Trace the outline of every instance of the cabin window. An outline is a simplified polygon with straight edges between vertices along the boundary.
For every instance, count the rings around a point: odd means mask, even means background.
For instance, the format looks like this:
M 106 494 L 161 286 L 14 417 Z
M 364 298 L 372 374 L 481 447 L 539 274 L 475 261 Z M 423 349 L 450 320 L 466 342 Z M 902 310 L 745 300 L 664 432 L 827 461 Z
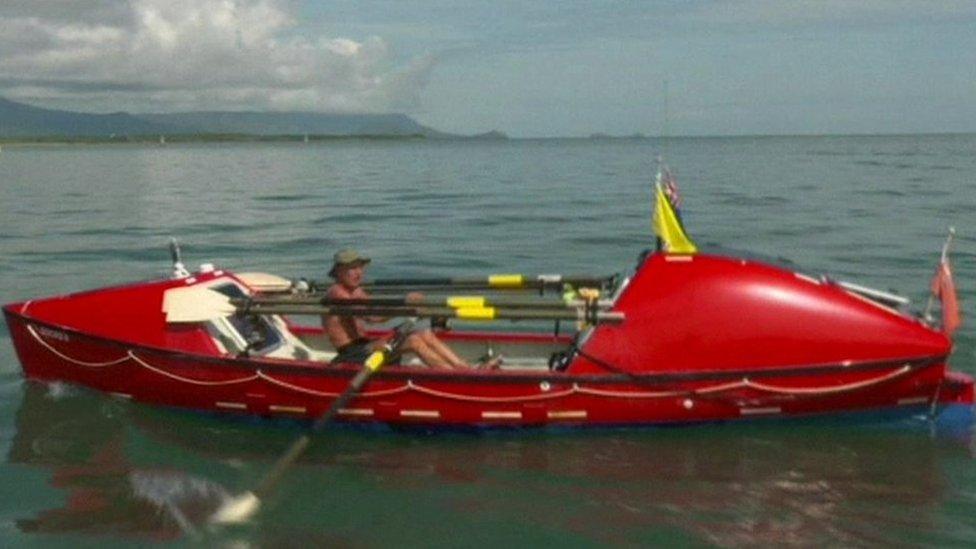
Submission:
M 236 314 L 220 319 L 221 322 L 215 323 L 215 336 L 227 350 L 233 349 L 237 352 L 242 352 L 247 348 L 249 352 L 258 355 L 266 354 L 274 350 L 283 344 L 282 336 L 268 318 L 257 315 L 242 315 Z M 234 284 L 229 283 L 210 288 L 230 298 L 244 298 L 248 297 L 241 288 Z M 232 330 L 231 334 L 227 333 Z

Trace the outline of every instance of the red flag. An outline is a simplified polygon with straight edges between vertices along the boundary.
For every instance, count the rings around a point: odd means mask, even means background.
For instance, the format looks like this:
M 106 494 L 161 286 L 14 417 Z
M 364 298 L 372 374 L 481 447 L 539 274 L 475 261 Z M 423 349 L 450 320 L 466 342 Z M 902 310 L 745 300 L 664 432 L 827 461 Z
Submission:
M 672 206 L 676 211 L 680 209 L 681 203 L 681 199 L 675 179 L 668 168 L 665 167 L 661 169 L 661 175 L 660 180 L 663 185 L 665 194 Z
M 947 255 L 944 254 L 931 283 L 931 292 L 942 301 L 942 329 L 946 335 L 951 336 L 962 323 L 952 272 Z

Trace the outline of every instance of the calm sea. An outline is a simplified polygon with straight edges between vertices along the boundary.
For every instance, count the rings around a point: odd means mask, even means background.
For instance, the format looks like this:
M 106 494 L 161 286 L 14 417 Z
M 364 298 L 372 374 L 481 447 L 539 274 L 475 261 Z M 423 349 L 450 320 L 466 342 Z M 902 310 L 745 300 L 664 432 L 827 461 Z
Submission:
M 590 141 L 556 140 L 493 142 L 343 141 L 318 144 L 4 147 L 0 159 L 0 303 L 166 275 L 169 237 L 181 239 L 187 263 L 323 277 L 335 249 L 352 245 L 373 257 L 372 276 L 526 272 L 607 273 L 631 270 L 640 251 L 650 245 L 650 186 L 657 155 L 664 152 L 682 187 L 685 223 L 697 241 L 790 260 L 805 270 L 904 293 L 921 309 L 948 225 L 958 227 L 953 263 L 968 323 L 957 335 L 953 367 L 976 374 L 976 136 L 752 138 Z M 223 494 L 250 489 L 298 433 L 297 426 L 243 423 L 126 403 L 65 386 L 25 383 L 5 329 L 0 340 L 0 545 L 55 546 L 205 543 L 239 547 L 308 546 L 693 545 L 967 545 L 976 545 L 976 470 L 969 433 L 934 433 L 924 421 L 886 427 L 828 422 L 770 423 L 648 430 L 433 435 L 335 430 L 322 434 L 253 523 L 219 530 L 198 529 L 199 522 Z

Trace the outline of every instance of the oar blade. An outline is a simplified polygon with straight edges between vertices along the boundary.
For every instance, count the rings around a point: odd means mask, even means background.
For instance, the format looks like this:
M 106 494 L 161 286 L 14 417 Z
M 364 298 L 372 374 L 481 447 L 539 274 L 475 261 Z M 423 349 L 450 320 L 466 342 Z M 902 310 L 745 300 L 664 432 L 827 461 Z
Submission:
M 246 522 L 252 518 L 258 511 L 261 505 L 261 501 L 254 492 L 249 491 L 236 497 L 227 500 L 210 518 L 211 523 L 218 524 L 238 524 Z
M 253 290 L 266 293 L 279 293 L 291 291 L 293 285 L 292 281 L 283 277 L 269 273 L 257 272 L 236 273 L 237 278 Z
M 171 289 L 164 293 L 162 309 L 168 323 L 185 323 L 202 322 L 229 315 L 234 314 L 237 310 L 228 297 L 209 288 L 187 287 Z

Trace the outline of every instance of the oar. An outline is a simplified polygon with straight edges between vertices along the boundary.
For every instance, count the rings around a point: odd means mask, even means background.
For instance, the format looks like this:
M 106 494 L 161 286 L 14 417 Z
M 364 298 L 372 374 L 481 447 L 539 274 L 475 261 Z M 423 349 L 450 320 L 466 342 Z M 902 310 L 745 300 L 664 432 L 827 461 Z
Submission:
M 515 290 L 559 288 L 567 284 L 574 287 L 592 286 L 601 287 L 610 286 L 616 276 L 594 276 L 590 275 L 570 276 L 551 274 L 530 275 L 522 274 L 495 274 L 483 277 L 429 278 L 400 278 L 378 279 L 363 285 L 369 289 L 392 288 L 430 289 L 439 288 L 489 289 L 502 290 Z M 317 281 L 310 282 L 313 288 L 326 288 L 332 283 Z
M 620 312 L 603 311 L 595 308 L 567 309 L 535 309 L 480 307 L 467 307 L 454 309 L 449 307 L 422 307 L 324 306 L 312 304 L 278 305 L 263 305 L 259 302 L 250 302 L 236 299 L 231 302 L 237 306 L 237 312 L 246 312 L 254 314 L 363 316 L 392 317 L 454 318 L 462 320 L 552 320 L 585 321 L 593 323 L 618 323 L 624 320 L 624 314 Z
M 580 299 L 572 299 L 568 300 L 531 297 L 493 297 L 474 295 L 461 295 L 442 297 L 431 297 L 413 298 L 393 296 L 343 299 L 298 294 L 285 297 L 252 297 L 252 304 L 268 306 L 285 305 L 318 305 L 330 307 L 368 306 L 383 307 L 419 306 L 424 307 L 475 308 L 491 307 L 549 309 L 569 309 L 587 306 L 588 301 Z M 598 300 L 592 305 L 602 308 L 612 307 L 612 300 Z
M 239 313 L 264 314 L 364 316 L 397 317 L 455 318 L 465 320 L 557 320 L 584 321 L 592 323 L 618 323 L 624 320 L 623 312 L 602 311 L 595 307 L 586 307 L 574 309 L 534 309 L 479 307 L 465 307 L 461 308 L 400 306 L 396 307 L 354 306 L 324 306 L 316 304 L 264 305 L 260 302 L 247 299 L 233 299 L 213 290 L 191 286 L 167 291 L 164 296 L 162 308 L 168 323 L 186 323 L 207 321 Z
M 220 524 L 239 523 L 250 519 L 260 508 L 261 498 L 267 497 L 289 468 L 304 452 L 311 442 L 311 434 L 320 431 L 334 419 L 340 409 L 344 408 L 369 380 L 372 375 L 383 367 L 395 349 L 399 347 L 410 333 L 409 325 L 399 327 L 395 337 L 381 350 L 375 352 L 368 357 L 363 366 L 340 396 L 335 400 L 325 413 L 314 422 L 309 431 L 299 437 L 279 459 L 254 490 L 246 492 L 221 506 L 211 518 L 211 522 Z

